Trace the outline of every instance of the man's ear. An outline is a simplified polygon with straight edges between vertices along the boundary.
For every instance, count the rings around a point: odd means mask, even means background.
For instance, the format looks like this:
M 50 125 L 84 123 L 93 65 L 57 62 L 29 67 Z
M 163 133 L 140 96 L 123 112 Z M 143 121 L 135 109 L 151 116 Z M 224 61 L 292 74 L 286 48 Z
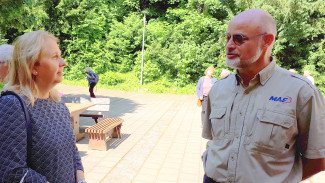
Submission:
M 265 48 L 266 47 L 270 46 L 273 42 L 275 38 L 273 34 L 267 34 L 263 36 L 264 44 Z

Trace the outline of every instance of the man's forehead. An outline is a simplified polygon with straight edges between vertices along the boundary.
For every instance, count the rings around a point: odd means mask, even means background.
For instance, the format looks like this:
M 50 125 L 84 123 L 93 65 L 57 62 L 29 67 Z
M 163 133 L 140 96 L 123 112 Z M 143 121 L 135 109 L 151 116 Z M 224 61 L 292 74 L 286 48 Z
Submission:
M 250 9 L 252 10 L 247 10 L 237 15 L 229 22 L 228 31 L 239 30 L 244 31 L 259 32 L 266 29 L 272 32 L 276 32 L 276 26 L 272 16 L 268 13 L 263 10 L 257 9 Z
M 248 33 L 252 33 L 259 32 L 261 30 L 261 26 L 253 22 L 239 21 L 230 21 L 228 27 L 227 32 L 230 33 L 244 33 L 242 34 Z
M 252 31 L 256 32 L 260 31 L 263 24 L 259 16 L 253 16 L 250 14 L 239 14 L 231 20 L 230 21 L 228 25 L 228 32 L 231 31 Z

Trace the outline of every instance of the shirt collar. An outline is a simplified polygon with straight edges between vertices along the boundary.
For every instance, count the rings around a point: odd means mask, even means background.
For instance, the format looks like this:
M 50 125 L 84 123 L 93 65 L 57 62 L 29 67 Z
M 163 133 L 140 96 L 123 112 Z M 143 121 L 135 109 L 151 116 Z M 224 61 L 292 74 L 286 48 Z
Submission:
M 259 72 L 261 86 L 262 85 L 264 86 L 266 83 L 271 77 L 276 68 L 276 63 L 274 59 L 272 58 L 274 57 L 271 57 L 270 62 L 270 64 L 264 68 L 264 69 Z
M 256 75 L 254 77 L 251 81 L 252 82 L 253 80 L 253 82 L 257 80 L 264 86 L 266 83 L 270 78 L 276 68 L 276 63 L 272 56 L 270 62 L 267 66 Z M 236 71 L 236 75 L 237 85 L 242 84 L 242 86 L 244 86 L 243 81 L 239 74 L 238 73 L 237 69 Z

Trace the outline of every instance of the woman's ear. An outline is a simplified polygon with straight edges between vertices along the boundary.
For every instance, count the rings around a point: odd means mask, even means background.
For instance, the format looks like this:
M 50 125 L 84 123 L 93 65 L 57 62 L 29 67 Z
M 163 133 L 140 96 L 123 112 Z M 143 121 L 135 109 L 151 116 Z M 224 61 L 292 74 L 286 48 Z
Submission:
M 38 64 L 39 66 L 38 62 L 36 62 L 31 71 L 32 75 L 37 76 L 38 74 Z
M 38 73 L 34 68 L 32 71 L 32 75 L 37 76 L 38 74 Z

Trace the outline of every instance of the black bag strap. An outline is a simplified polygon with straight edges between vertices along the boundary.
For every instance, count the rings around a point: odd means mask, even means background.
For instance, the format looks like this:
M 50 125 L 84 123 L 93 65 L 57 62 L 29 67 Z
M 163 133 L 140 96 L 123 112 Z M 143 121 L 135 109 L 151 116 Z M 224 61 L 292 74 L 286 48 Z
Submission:
M 32 141 L 32 129 L 31 122 L 29 114 L 27 110 L 27 108 L 22 98 L 16 93 L 12 91 L 2 91 L 1 94 L 1 96 L 12 95 L 14 95 L 19 101 L 22 107 L 23 111 L 25 115 L 26 124 L 25 122 L 25 124 L 27 132 L 27 163 L 30 168 L 31 157 Z

